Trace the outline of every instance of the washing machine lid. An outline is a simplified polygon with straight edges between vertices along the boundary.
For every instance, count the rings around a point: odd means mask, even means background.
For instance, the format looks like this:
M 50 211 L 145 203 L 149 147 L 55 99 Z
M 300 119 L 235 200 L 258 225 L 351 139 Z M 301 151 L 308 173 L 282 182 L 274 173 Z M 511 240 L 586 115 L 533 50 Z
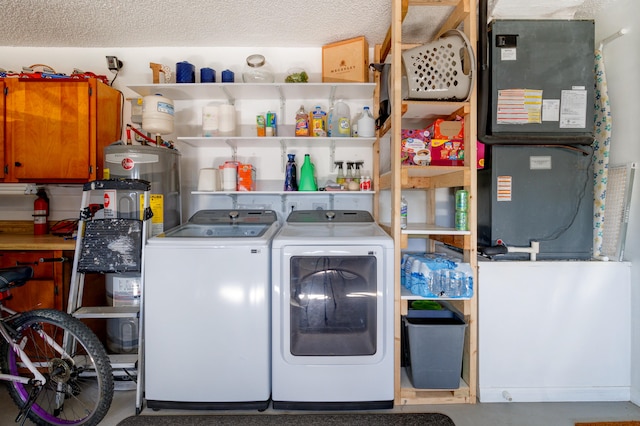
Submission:
M 302 211 L 292 212 L 284 225 L 274 239 L 274 248 L 286 245 L 356 245 L 375 244 L 393 248 L 393 240 L 380 226 L 376 224 L 369 212 L 365 211 Z
M 368 211 L 360 210 L 298 210 L 290 213 L 287 219 L 288 223 L 364 223 L 374 223 L 374 219 Z
M 252 238 L 262 237 L 273 225 L 277 223 L 277 216 L 275 212 L 271 210 L 239 210 L 203 210 L 199 211 L 192 216 L 187 223 L 169 230 L 157 236 L 161 238 Z

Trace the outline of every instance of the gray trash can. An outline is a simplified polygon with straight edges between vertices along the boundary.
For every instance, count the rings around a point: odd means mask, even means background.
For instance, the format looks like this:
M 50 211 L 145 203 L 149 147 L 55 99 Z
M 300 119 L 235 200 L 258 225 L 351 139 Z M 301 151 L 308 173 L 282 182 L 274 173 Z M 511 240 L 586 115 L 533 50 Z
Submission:
M 407 357 L 405 361 L 408 374 L 415 388 L 422 389 L 458 389 L 460 384 L 465 329 L 468 325 L 455 313 L 449 310 L 433 311 L 425 310 L 423 311 L 411 311 L 411 315 L 403 317 L 403 326 L 405 330 Z

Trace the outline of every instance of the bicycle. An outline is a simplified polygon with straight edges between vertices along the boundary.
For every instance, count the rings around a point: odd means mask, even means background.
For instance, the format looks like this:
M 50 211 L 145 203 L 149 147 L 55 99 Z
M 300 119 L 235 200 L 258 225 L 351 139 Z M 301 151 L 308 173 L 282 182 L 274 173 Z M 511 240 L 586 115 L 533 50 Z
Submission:
M 32 266 L 0 268 L 0 365 L 0 380 L 7 382 L 9 394 L 20 409 L 15 421 L 24 424 L 27 418 L 39 425 L 96 425 L 103 419 L 110 407 L 113 398 L 114 386 L 111 365 L 104 346 L 90 329 L 78 319 L 62 311 L 51 309 L 37 309 L 19 313 L 3 305 L 2 300 L 10 297 L 10 289 L 25 285 L 33 276 Z

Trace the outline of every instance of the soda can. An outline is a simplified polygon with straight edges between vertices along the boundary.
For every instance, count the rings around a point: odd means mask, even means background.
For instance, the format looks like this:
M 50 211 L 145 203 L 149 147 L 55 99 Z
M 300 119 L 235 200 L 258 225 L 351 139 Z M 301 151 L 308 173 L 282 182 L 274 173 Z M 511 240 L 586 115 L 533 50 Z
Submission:
M 458 210 L 455 213 L 455 229 L 457 230 L 464 231 L 468 230 L 468 219 L 467 212 Z
M 456 211 L 467 211 L 468 209 L 468 191 L 464 190 L 458 190 L 455 194 L 455 207 Z

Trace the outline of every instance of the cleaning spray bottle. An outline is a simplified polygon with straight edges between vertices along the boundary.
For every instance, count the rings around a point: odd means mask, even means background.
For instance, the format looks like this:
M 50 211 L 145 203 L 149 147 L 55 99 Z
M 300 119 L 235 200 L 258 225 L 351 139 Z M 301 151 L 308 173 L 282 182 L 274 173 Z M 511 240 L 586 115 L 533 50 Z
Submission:
M 336 179 L 336 183 L 340 185 L 345 185 L 345 178 L 343 168 L 343 161 L 337 161 L 333 163 L 338 169 L 338 173 Z
M 304 162 L 301 168 L 301 175 L 299 184 L 298 191 L 317 191 L 317 185 L 315 177 L 315 167 L 310 160 L 310 154 L 305 154 Z
M 361 169 L 364 163 L 363 161 L 359 161 L 355 162 L 355 170 L 353 180 L 359 184 L 360 184 L 361 180 Z

